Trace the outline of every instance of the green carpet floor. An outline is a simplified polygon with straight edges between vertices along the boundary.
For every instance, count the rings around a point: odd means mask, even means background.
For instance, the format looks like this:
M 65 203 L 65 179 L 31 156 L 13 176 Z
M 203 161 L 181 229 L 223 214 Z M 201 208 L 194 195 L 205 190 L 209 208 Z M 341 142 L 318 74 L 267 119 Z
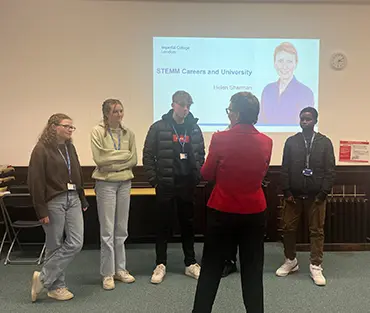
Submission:
M 99 250 L 83 250 L 69 267 L 67 273 L 67 284 L 76 297 L 72 300 L 67 302 L 57 302 L 45 296 L 33 305 L 30 300 L 30 281 L 33 271 L 38 267 L 31 265 L 0 265 L 0 313 L 57 313 L 104 313 L 108 312 L 141 313 L 180 313 L 191 312 L 196 285 L 196 281 L 184 275 L 183 257 L 180 244 L 173 244 L 169 246 L 167 276 L 161 285 L 152 285 L 149 281 L 154 262 L 154 245 L 129 245 L 127 249 L 128 269 L 136 278 L 136 283 L 129 285 L 118 282 L 114 291 L 104 291 L 101 287 L 99 273 Z M 325 252 L 324 271 L 328 282 L 326 287 L 318 287 L 313 284 L 309 276 L 309 253 L 299 253 L 300 271 L 286 278 L 278 278 L 273 274 L 283 260 L 281 245 L 267 243 L 266 247 L 265 260 L 265 313 L 370 313 L 370 252 Z M 213 313 L 223 313 L 230 312 L 234 313 L 245 312 L 242 302 L 240 280 L 238 272 L 222 280 L 215 303 Z M 202 244 L 196 244 L 198 260 L 200 259 Z

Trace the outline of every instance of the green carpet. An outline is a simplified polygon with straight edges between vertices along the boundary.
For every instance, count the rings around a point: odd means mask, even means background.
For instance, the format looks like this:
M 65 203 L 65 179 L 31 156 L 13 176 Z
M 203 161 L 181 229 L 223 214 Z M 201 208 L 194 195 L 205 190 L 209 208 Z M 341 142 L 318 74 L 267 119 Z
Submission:
M 44 297 L 32 305 L 30 299 L 30 281 L 33 271 L 38 267 L 31 265 L 0 265 L 0 313 L 25 313 L 79 313 L 83 312 L 90 313 L 122 312 L 127 313 L 180 313 L 191 312 L 194 296 L 196 281 L 184 275 L 183 256 L 180 244 L 173 244 L 169 246 L 167 276 L 161 285 L 151 285 L 149 280 L 154 264 L 154 245 L 131 245 L 127 247 L 128 269 L 136 278 L 136 283 L 129 285 L 118 282 L 114 291 L 104 291 L 101 287 L 99 273 L 99 250 L 83 250 L 67 270 L 67 282 L 70 289 L 76 296 L 73 300 L 66 302 L 58 302 Z M 286 278 L 278 278 L 273 274 L 283 260 L 281 245 L 268 243 L 266 247 L 265 262 L 265 313 L 272 313 L 370 313 L 370 268 L 369 264 L 370 252 L 325 252 L 323 268 L 328 282 L 327 287 L 316 287 L 309 277 L 309 253 L 299 253 L 300 271 Z M 242 302 L 240 280 L 239 274 L 233 274 L 221 281 L 213 312 L 218 313 L 230 312 L 234 313 L 245 312 Z M 198 260 L 201 254 L 202 244 L 196 244 Z

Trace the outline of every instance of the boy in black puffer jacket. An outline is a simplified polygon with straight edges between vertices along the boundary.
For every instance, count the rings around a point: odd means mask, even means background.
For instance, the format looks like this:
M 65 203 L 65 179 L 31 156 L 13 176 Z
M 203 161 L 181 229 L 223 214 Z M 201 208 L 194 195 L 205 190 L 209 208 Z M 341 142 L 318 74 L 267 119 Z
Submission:
M 200 182 L 200 169 L 204 162 L 205 153 L 203 136 L 201 130 L 197 124 L 198 120 L 189 112 L 192 101 L 191 95 L 184 91 L 177 91 L 172 98 L 172 109 L 150 127 L 145 141 L 143 153 L 143 164 L 145 172 L 151 185 L 156 188 L 157 212 L 157 219 L 156 223 L 158 230 L 156 244 L 156 267 L 150 281 L 155 284 L 161 283 L 166 273 L 167 253 L 167 242 L 171 234 L 173 216 L 176 210 L 181 229 L 182 237 L 182 244 L 185 257 L 185 274 L 196 279 L 199 277 L 200 268 L 195 259 L 194 244 L 194 227 L 193 223 L 194 211 L 194 197 L 196 185 Z

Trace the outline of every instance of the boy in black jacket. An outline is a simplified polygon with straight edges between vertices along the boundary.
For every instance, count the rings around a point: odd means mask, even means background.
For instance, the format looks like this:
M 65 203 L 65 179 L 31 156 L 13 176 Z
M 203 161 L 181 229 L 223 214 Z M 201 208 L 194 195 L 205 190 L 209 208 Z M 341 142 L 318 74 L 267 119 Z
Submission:
M 185 275 L 198 279 L 201 267 L 196 263 L 194 248 L 194 196 L 196 187 L 200 180 L 200 169 L 204 162 L 205 152 L 203 135 L 197 123 L 198 119 L 190 113 L 190 107 L 193 102 L 192 97 L 185 91 L 177 91 L 172 98 L 172 109 L 150 127 L 145 142 L 143 152 L 143 162 L 144 170 L 151 185 L 156 188 L 156 199 L 157 203 L 156 212 L 157 219 L 156 224 L 157 228 L 156 251 L 156 266 L 151 279 L 151 283 L 158 284 L 162 282 L 166 274 L 167 252 L 167 242 L 171 234 L 173 217 L 176 212 L 180 224 L 185 267 Z
M 303 132 L 288 138 L 285 144 L 283 156 L 281 179 L 282 188 L 284 193 L 285 201 L 283 212 L 283 233 L 284 251 L 286 259 L 284 264 L 276 271 L 276 275 L 282 277 L 298 270 L 298 262 L 296 258 L 296 233 L 300 218 L 302 214 L 307 214 L 309 222 L 310 240 L 311 244 L 310 265 L 310 270 L 311 276 L 316 285 L 323 286 L 326 284 L 326 280 L 322 273 L 322 269 L 321 265 L 323 257 L 324 235 L 324 228 L 326 205 L 326 197 L 331 191 L 334 182 L 335 172 L 335 157 L 331 140 L 327 137 L 319 133 L 314 132 L 314 127 L 318 119 L 318 112 L 313 107 L 307 107 L 300 112 L 300 124 Z

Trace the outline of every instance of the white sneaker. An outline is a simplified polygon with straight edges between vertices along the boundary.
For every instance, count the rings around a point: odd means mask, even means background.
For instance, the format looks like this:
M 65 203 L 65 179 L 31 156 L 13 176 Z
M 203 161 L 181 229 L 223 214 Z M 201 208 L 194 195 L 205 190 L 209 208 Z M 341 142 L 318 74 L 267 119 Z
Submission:
M 291 273 L 295 272 L 299 270 L 298 262 L 296 258 L 294 260 L 286 259 L 284 264 L 276 271 L 276 275 L 280 277 L 284 277 Z
M 201 268 L 199 264 L 195 263 L 185 268 L 185 275 L 186 275 L 195 279 L 198 279 L 199 277 Z
M 320 264 L 319 266 L 318 266 L 310 264 L 310 275 L 316 285 L 321 286 L 325 286 L 326 284 L 326 280 L 322 273 L 323 269 Z
M 118 271 L 114 276 L 114 279 L 117 280 L 121 281 L 125 283 L 131 283 L 135 282 L 135 278 L 126 270 L 120 270 L 122 271 Z
M 66 288 L 58 288 L 58 289 L 50 291 L 47 294 L 49 297 L 55 299 L 55 300 L 64 301 L 72 299 L 75 296 Z
M 114 281 L 113 276 L 107 276 L 103 278 L 103 288 L 106 290 L 112 290 L 115 288 L 115 284 Z
M 33 274 L 31 290 L 31 298 L 32 302 L 34 302 L 36 301 L 39 294 L 40 294 L 44 287 L 43 284 L 40 279 L 40 272 L 36 271 Z
M 158 284 L 162 282 L 166 274 L 166 268 L 164 264 L 160 264 L 159 266 L 158 264 L 153 272 L 151 279 L 151 283 L 156 284 Z

